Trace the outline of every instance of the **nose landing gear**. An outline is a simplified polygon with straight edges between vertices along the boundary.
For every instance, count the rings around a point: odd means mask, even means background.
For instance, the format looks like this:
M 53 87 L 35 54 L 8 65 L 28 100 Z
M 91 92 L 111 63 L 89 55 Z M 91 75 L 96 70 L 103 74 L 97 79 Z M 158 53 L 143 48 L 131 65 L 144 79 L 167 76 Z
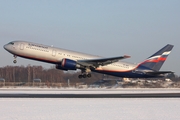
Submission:
M 14 54 L 14 58 L 13 63 L 16 64 L 17 62 L 16 58 L 18 57 L 15 55 Z

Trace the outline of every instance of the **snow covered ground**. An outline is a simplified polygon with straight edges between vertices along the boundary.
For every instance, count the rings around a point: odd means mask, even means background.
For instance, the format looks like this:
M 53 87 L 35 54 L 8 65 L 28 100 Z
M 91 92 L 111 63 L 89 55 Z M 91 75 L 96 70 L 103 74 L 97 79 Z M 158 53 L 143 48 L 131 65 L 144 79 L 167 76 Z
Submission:
M 180 98 L 0 98 L 0 120 L 180 120 Z M 9 89 L 0 88 L 0 93 L 15 93 L 13 94 L 23 93 L 56 94 L 85 94 L 83 93 L 91 94 L 102 93 L 100 94 L 107 93 L 150 93 L 163 92 L 167 93 L 169 92 L 174 93 L 180 92 L 180 89 L 89 89 L 85 89 L 81 90 L 77 89 L 55 89 L 23 88 L 7 88 Z
M 70 98 L 72 99 L 64 98 L 60 98 L 56 99 L 52 98 L 42 98 L 44 99 L 38 98 L 0 98 L 0 119 L 3 120 L 180 120 L 180 99 L 176 98 L 129 98 L 131 99 L 123 98 L 85 98 Z

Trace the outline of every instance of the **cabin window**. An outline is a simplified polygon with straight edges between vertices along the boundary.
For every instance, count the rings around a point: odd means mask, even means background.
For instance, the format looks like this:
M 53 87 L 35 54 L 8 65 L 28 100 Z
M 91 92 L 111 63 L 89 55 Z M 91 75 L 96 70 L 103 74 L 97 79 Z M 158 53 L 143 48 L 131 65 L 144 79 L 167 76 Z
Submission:
M 15 43 L 11 42 L 8 44 L 15 45 L 13 44 Z

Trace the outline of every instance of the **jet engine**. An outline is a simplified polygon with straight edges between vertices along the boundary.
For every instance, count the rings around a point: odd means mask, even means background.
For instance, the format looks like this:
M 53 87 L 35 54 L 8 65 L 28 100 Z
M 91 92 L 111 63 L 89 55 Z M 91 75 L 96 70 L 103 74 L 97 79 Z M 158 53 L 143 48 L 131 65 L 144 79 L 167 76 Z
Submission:
M 75 69 L 80 68 L 80 67 L 79 63 L 78 65 L 76 61 L 69 59 L 64 58 L 61 63 L 61 67 L 68 70 L 77 70 Z

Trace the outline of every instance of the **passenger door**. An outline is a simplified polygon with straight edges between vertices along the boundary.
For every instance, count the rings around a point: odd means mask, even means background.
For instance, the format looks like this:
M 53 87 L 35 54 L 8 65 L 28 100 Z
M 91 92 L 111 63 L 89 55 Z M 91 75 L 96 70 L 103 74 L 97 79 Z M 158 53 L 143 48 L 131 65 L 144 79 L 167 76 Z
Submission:
M 20 46 L 20 50 L 23 50 L 24 48 L 24 44 L 21 43 Z
M 55 58 L 56 54 L 56 50 L 53 50 L 52 52 L 52 56 L 54 56 Z

